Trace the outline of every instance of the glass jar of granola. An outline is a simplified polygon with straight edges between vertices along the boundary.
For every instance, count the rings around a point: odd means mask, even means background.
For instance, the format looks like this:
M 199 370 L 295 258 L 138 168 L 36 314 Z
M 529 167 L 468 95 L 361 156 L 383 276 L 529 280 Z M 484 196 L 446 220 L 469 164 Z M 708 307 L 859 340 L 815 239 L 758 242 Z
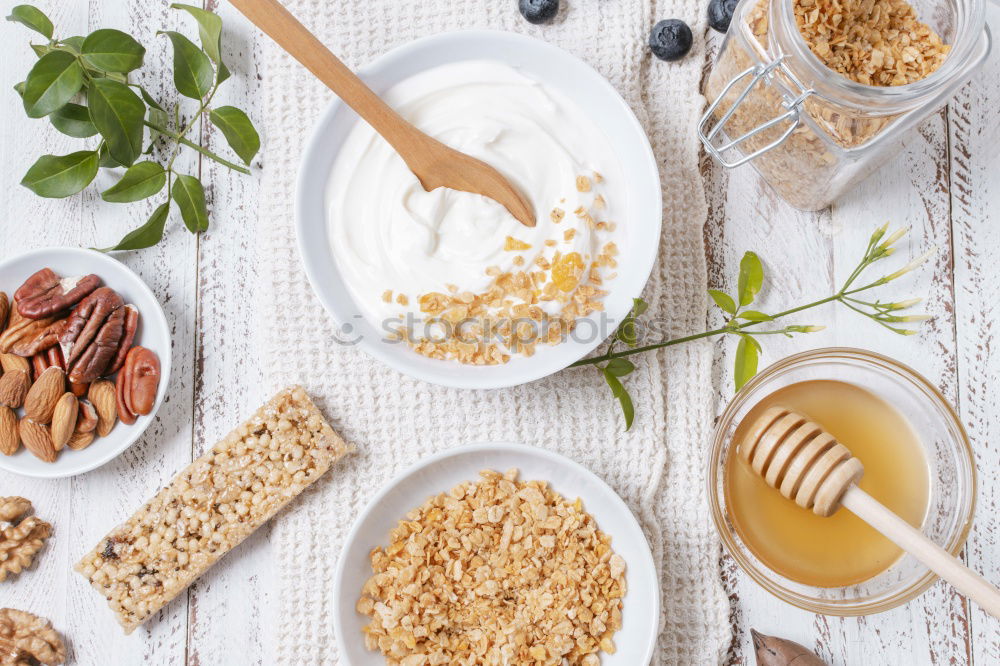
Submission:
M 801 210 L 820 210 L 874 171 L 898 151 L 907 132 L 943 104 L 987 56 L 991 38 L 984 22 L 984 0 L 893 0 L 741 0 L 705 88 L 710 104 L 698 127 L 699 134 L 709 153 L 728 169 L 750 162 L 783 199 Z

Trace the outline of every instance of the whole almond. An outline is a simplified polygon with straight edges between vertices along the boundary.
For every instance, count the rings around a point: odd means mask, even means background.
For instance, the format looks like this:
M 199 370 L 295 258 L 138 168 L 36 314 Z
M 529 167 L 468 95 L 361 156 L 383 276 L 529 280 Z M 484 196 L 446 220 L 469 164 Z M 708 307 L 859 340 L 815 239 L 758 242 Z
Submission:
M 24 401 L 24 408 L 25 416 L 40 424 L 48 424 L 51 420 L 56 404 L 65 391 L 65 372 L 59 367 L 49 367 L 40 375 L 28 391 Z
M 86 448 L 94 441 L 95 437 L 94 432 L 82 432 L 76 431 L 71 437 L 65 446 L 73 450 L 81 450 Z
M 115 386 L 111 381 L 102 379 L 92 383 L 88 392 L 88 398 L 95 408 L 98 416 L 97 435 L 101 437 L 107 436 L 114 427 L 117 419 L 117 402 Z
M 18 432 L 17 418 L 13 410 L 6 406 L 0 406 L 0 454 L 7 455 L 12 455 L 17 451 L 20 446 L 20 438 Z
M 98 422 L 98 416 L 95 408 L 89 401 L 81 399 L 78 402 L 79 409 L 75 431 L 78 433 L 87 433 L 92 432 L 96 429 Z
M 51 433 L 53 446 L 56 451 L 60 451 L 70 439 L 76 428 L 79 408 L 77 398 L 70 392 L 65 392 L 57 402 L 52 417 Z
M 0 376 L 0 405 L 4 405 L 12 409 L 16 409 L 22 406 L 31 383 L 28 373 L 20 370 L 16 370 L 6 373 Z
M 26 448 L 39 459 L 49 463 L 55 462 L 57 453 L 53 445 L 48 427 L 29 418 L 22 418 L 19 424 L 19 431 L 20 437 Z
M 26 358 L 10 353 L 0 354 L 0 365 L 5 373 L 14 371 L 15 370 L 21 370 L 26 372 L 30 372 L 30 364 Z

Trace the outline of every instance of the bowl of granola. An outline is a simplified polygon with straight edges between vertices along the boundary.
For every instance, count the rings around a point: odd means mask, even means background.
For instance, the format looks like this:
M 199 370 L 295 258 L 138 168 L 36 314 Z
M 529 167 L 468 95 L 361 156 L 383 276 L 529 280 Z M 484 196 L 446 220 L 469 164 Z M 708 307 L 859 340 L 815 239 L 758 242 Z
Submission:
M 649 545 L 634 515 L 613 490 L 593 473 L 565 457 L 540 448 L 514 443 L 485 443 L 458 447 L 428 458 L 387 484 L 358 517 L 346 540 L 336 569 L 334 585 L 334 627 L 341 659 L 354 666 L 400 663 L 417 654 L 426 656 L 424 663 L 565 663 L 614 666 L 650 663 L 659 624 L 659 584 Z
M 605 79 L 584 62 L 550 44 L 516 34 L 492 31 L 461 31 L 424 38 L 390 51 L 359 72 L 366 82 L 409 121 L 436 138 L 497 168 L 533 203 L 536 226 L 524 227 L 497 203 L 477 195 L 441 188 L 427 192 L 386 142 L 337 99 L 322 116 L 307 147 L 297 184 L 296 221 L 300 250 L 311 285 L 340 328 L 332 335 L 337 343 L 355 345 L 400 371 L 432 383 L 465 388 L 496 388 L 524 383 L 552 374 L 584 356 L 615 331 L 648 280 L 659 242 L 662 207 L 658 170 L 647 138 L 630 108 Z

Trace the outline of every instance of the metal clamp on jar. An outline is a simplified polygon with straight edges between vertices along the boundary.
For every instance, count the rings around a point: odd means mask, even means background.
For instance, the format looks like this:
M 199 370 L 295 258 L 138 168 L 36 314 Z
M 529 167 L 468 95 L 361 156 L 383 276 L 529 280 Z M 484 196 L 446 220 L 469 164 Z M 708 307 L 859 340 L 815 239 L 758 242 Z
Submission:
M 940 66 L 926 77 L 900 85 L 864 85 L 828 68 L 809 47 L 796 22 L 795 4 L 803 0 L 741 0 L 706 85 L 706 95 L 711 102 L 697 129 L 706 150 L 727 169 L 749 162 L 785 201 L 802 210 L 820 210 L 881 166 L 900 149 L 907 132 L 942 105 L 985 59 L 990 49 L 990 35 L 984 24 L 984 0 L 915 0 L 916 13 L 951 47 Z

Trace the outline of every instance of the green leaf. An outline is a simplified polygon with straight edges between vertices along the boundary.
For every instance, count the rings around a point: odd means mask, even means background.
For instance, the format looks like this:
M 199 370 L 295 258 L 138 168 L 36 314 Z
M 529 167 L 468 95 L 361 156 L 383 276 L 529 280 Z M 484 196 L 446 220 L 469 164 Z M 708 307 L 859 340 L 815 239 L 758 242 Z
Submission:
M 101 196 L 105 201 L 117 203 L 127 203 L 141 200 L 152 196 L 161 190 L 166 182 L 166 173 L 160 164 L 152 161 L 144 161 L 135 164 L 128 169 L 118 183 L 103 192 Z
M 616 358 L 609 361 L 605 369 L 608 372 L 617 377 L 621 377 L 626 376 L 635 370 L 634 364 L 626 359 L 622 358 Z
M 82 38 L 70 38 L 59 43 L 51 44 L 30 44 L 31 49 L 39 58 L 53 51 L 62 51 L 75 56 L 80 54 L 77 45 L 82 45 Z M 79 42 L 73 41 L 77 39 L 81 40 Z
M 42 12 L 38 9 L 30 5 L 17 5 L 11 10 L 11 14 L 5 18 L 9 21 L 18 22 L 39 33 L 51 40 L 54 28 L 50 19 Z
M 117 245 L 100 250 L 105 252 L 123 250 L 133 250 L 147 248 L 157 244 L 163 238 L 164 227 L 168 217 L 170 204 L 169 200 L 156 208 L 146 223 L 125 235 Z
M 72 36 L 59 41 L 59 43 L 73 53 L 78 54 L 81 52 L 85 38 L 81 36 Z
M 84 106 L 73 103 L 67 103 L 66 105 L 51 114 L 49 118 L 53 126 L 62 133 L 75 138 L 86 138 L 96 135 L 98 131 L 91 121 L 88 109 Z
M 219 63 L 217 69 L 217 74 L 216 83 L 221 84 L 231 76 L 231 72 L 224 63 Z
M 637 344 L 637 332 L 635 322 L 636 318 L 644 313 L 648 309 L 648 305 L 642 298 L 634 298 L 632 307 L 629 313 L 616 330 L 615 336 L 620 340 L 626 344 L 633 347 Z
M 98 149 L 99 157 L 99 166 L 103 168 L 112 168 L 124 166 L 113 159 L 109 153 L 107 143 L 102 141 Z
M 149 123 L 166 129 L 169 120 L 166 111 L 151 106 L 148 111 L 147 116 Z M 151 153 L 156 143 L 162 134 L 157 130 L 149 128 L 149 146 L 145 152 L 147 154 Z
M 605 369 L 603 375 L 611 390 L 613 395 L 619 402 L 625 421 L 626 431 L 631 428 L 634 418 L 634 406 L 630 396 L 627 391 L 618 378 Z
M 762 312 L 751 310 L 742 311 L 738 316 L 738 318 L 747 320 L 760 322 L 767 321 L 772 321 L 773 317 Z
M 139 86 L 140 93 L 142 98 L 146 103 L 149 106 L 160 111 L 165 111 L 161 104 L 143 87 Z
M 176 3 L 169 5 L 174 9 L 179 9 L 187 12 L 194 17 L 198 24 L 199 30 L 199 37 L 204 51 L 212 61 L 221 64 L 221 43 L 222 21 L 219 16 L 202 8 L 180 3 Z
M 63 51 L 52 51 L 39 59 L 31 69 L 25 82 L 23 102 L 27 116 L 34 118 L 43 117 L 65 105 L 83 86 L 83 70 L 76 58 L 72 55 Z
M 213 109 L 209 115 L 211 122 L 221 130 L 230 146 L 243 161 L 249 166 L 253 158 L 260 149 L 260 138 L 249 117 L 240 109 L 230 106 L 224 106 Z
M 98 153 L 94 151 L 80 151 L 64 156 L 44 155 L 31 166 L 20 183 L 40 196 L 48 198 L 62 198 L 78 193 L 88 185 L 96 176 L 98 168 Z
M 98 72 L 95 70 L 91 70 L 87 69 L 98 76 L 95 78 L 105 78 L 127 85 L 128 83 L 128 76 L 127 74 L 112 72 Z
M 25 86 L 25 82 L 23 81 L 13 85 L 13 89 L 23 98 Z
M 736 313 L 737 309 L 735 302 L 730 296 L 719 290 L 709 289 L 708 292 L 713 301 L 724 311 L 732 315 Z
M 100 29 L 93 32 L 86 37 L 82 45 L 81 51 L 84 62 L 95 69 L 108 72 L 128 73 L 142 66 L 145 51 L 144 47 L 128 34 L 114 29 Z
M 759 291 L 762 285 L 764 274 L 762 263 L 756 254 L 748 251 L 744 255 L 741 261 L 738 283 L 738 291 L 740 304 L 744 306 L 752 303 L 756 295 Z
M 736 352 L 734 372 L 734 377 L 735 387 L 738 392 L 757 372 L 760 348 L 758 342 L 750 336 L 746 335 L 741 335 Z
M 629 316 L 619 325 L 615 335 L 617 339 L 630 346 L 633 347 L 637 344 L 637 334 L 634 317 Z
M 209 57 L 184 35 L 175 31 L 165 31 L 157 34 L 166 34 L 171 40 L 174 51 L 174 82 L 177 89 L 181 94 L 190 98 L 200 100 L 205 97 L 212 88 L 214 73 Z
M 203 187 L 201 183 L 197 178 L 187 175 L 179 175 L 172 188 L 171 195 L 173 199 L 178 205 L 183 220 L 188 229 L 193 233 L 204 231 L 208 228 L 209 222 Z
M 110 156 L 121 165 L 130 166 L 141 153 L 144 129 L 143 123 L 146 107 L 140 98 L 127 85 L 107 79 L 94 79 L 89 86 L 88 100 L 91 119 L 107 143 Z

